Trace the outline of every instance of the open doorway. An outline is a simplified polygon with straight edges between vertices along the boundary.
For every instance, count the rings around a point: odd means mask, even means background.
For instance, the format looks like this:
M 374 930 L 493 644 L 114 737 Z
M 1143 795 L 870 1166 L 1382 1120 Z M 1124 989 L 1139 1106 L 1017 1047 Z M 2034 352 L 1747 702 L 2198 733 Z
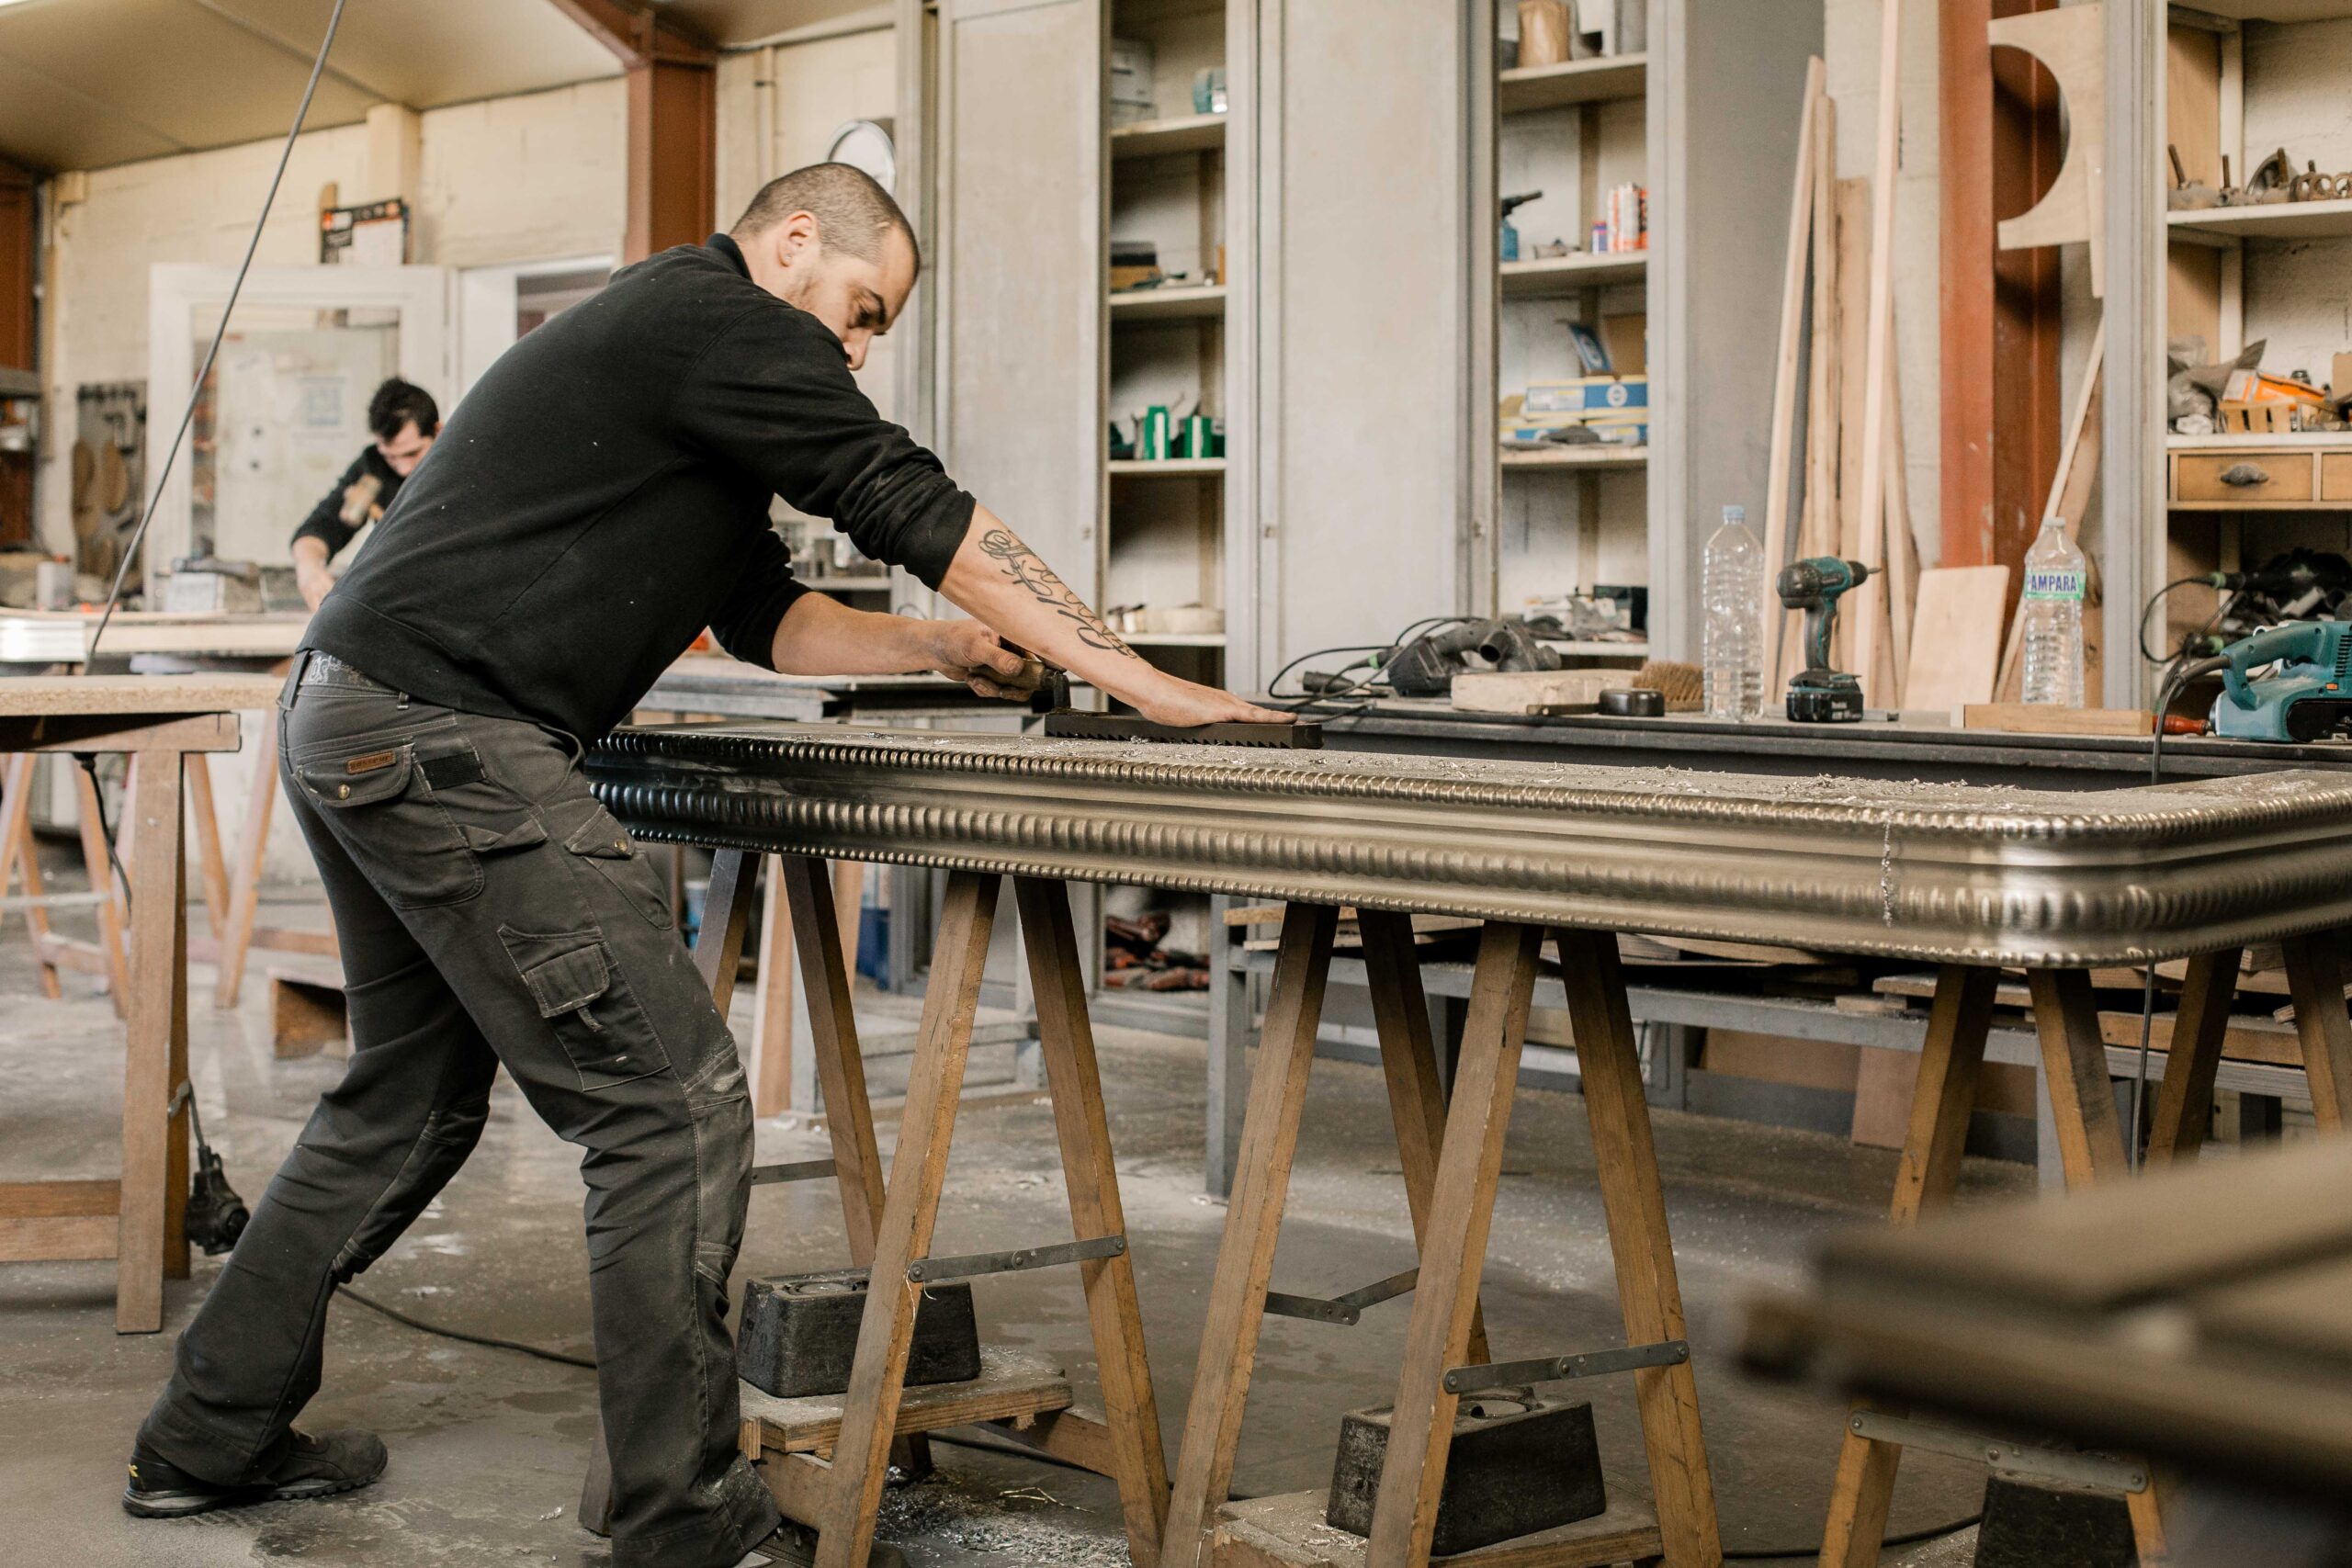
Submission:
M 560 258 L 460 270 L 457 281 L 457 396 L 460 400 L 495 358 L 522 336 L 602 288 L 614 270 L 611 255 Z

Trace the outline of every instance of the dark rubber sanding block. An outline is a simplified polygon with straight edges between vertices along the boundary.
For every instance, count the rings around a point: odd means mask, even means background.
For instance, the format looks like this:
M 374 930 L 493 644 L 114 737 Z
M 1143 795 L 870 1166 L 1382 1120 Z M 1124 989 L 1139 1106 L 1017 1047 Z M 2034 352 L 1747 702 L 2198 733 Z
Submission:
M 1050 738 L 1128 741 L 1139 740 L 1293 749 L 1321 749 L 1323 728 L 1318 722 L 1295 720 L 1287 723 L 1223 722 L 1193 727 L 1170 727 L 1133 716 L 1121 716 L 1057 709 L 1046 716 L 1043 733 Z

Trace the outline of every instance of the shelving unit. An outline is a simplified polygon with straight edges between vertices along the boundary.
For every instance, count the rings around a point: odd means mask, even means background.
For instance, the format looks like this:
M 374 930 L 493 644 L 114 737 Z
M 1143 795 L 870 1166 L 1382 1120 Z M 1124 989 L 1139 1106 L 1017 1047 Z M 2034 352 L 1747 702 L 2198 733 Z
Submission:
M 1103 192 L 1108 236 L 1114 243 L 1150 242 L 1161 269 L 1181 281 L 1106 294 L 1103 428 L 1115 424 L 1135 440 L 1144 410 L 1167 407 L 1179 442 L 1190 413 L 1222 420 L 1231 407 L 1227 378 L 1227 151 L 1232 116 L 1194 104 L 1195 76 L 1227 65 L 1234 23 L 1224 0 L 1107 0 L 1109 39 L 1151 47 L 1152 117 L 1129 124 L 1107 124 Z M 1102 462 L 1100 604 L 1159 607 L 1225 606 L 1227 461 L 1194 454 L 1157 459 L 1107 457 Z M 1147 634 L 1126 638 L 1155 662 L 1190 678 L 1222 682 L 1224 636 Z M 1106 93 L 1106 120 L 1120 118 Z
M 1521 259 L 1492 262 L 1495 323 L 1492 382 L 1476 389 L 1491 407 L 1535 381 L 1570 378 L 1587 374 L 1566 326 L 1571 321 L 1601 333 L 1605 317 L 1647 316 L 1651 255 L 1647 249 L 1589 253 L 1592 222 L 1605 214 L 1608 192 L 1620 184 L 1649 185 L 1648 133 L 1651 52 L 1644 51 L 1498 71 L 1494 87 L 1493 188 L 1483 221 L 1499 227 L 1499 197 L 1542 191 L 1514 213 Z M 1529 600 L 1610 584 L 1650 582 L 1648 448 L 1591 446 L 1513 450 L 1491 442 L 1496 525 L 1492 551 L 1482 566 L 1487 598 L 1496 615 L 1518 613 Z M 1537 256 L 1533 252 L 1556 242 L 1575 248 L 1564 255 Z M 1613 369 L 1646 373 L 1646 364 Z
M 2352 48 L 2352 5 L 2340 0 L 2241 0 L 2199 6 L 2224 23 L 2173 21 L 2165 39 L 2164 141 L 2178 151 L 2190 178 L 2219 186 L 2222 157 L 2239 179 L 2270 150 L 2283 146 L 2299 168 L 2308 160 L 2329 171 L 2352 164 L 2352 137 L 2341 128 L 2340 96 L 2323 63 Z M 2342 326 L 2340 279 L 2352 260 L 2352 199 L 2166 211 L 2150 242 L 2165 253 L 2161 341 L 2195 335 L 2205 340 L 2208 362 L 2230 358 L 2253 341 L 2267 341 L 2264 367 L 2275 375 L 2301 370 L 2322 384 L 2330 379 L 2332 354 L 2352 351 Z M 2138 590 L 2200 571 L 2248 570 L 2295 546 L 2339 551 L 2352 546 L 2352 433 L 2175 435 L 2158 398 L 2141 435 L 2163 505 L 2145 509 L 2167 519 L 2160 539 L 2142 540 Z M 2167 644 L 2207 622 L 2220 603 L 2217 592 L 2188 587 L 2166 597 Z M 2170 185 L 2169 160 L 2163 147 L 2154 150 Z

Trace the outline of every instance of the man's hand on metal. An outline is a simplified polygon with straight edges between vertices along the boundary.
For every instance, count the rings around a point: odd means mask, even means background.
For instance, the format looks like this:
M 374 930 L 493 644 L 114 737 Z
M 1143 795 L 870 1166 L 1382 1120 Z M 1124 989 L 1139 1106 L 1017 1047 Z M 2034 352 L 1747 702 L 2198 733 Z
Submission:
M 966 684 L 978 696 L 1024 702 L 1037 688 L 1044 673 L 1041 662 L 1005 648 L 993 631 L 975 620 L 944 620 L 922 623 L 933 641 L 929 653 L 930 666 L 939 674 Z

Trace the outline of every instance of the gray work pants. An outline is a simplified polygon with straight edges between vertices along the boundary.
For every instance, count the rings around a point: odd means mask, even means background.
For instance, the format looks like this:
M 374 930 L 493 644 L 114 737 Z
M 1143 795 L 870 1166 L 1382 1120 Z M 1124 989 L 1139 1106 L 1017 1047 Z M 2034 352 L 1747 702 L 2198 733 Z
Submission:
M 322 1098 L 178 1348 L 175 1372 L 139 1435 L 157 1458 L 223 1485 L 255 1479 L 276 1460 L 293 1420 L 319 1386 L 326 1306 L 333 1289 L 379 1257 L 465 1162 L 485 1122 L 492 1077 L 502 1063 L 550 1128 L 582 1150 L 589 1277 L 602 1416 L 612 1468 L 615 1568 L 706 1568 L 732 1563 L 778 1522 L 771 1496 L 738 1452 L 738 1400 L 726 1287 L 742 1236 L 752 1143 L 748 1095 L 732 1039 L 673 926 L 664 886 L 586 784 L 571 739 L 533 725 L 415 703 L 330 660 L 303 655 L 281 698 L 281 774 L 323 880 L 341 942 L 354 1048 L 345 1078 Z

